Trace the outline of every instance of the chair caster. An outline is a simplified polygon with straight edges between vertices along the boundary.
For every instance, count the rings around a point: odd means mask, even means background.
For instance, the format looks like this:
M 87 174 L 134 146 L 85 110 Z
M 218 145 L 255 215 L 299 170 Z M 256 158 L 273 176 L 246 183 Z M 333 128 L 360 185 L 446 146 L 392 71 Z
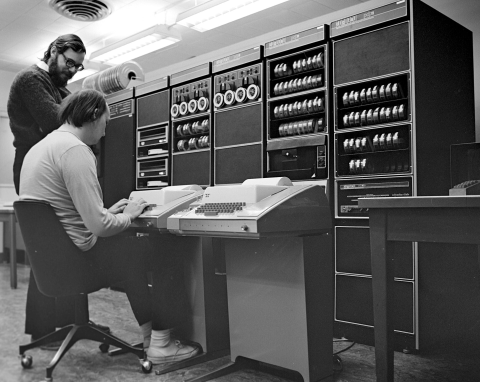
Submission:
M 341 371 L 343 368 L 343 363 L 341 359 L 338 355 L 333 355 L 333 370 L 336 371 Z
M 21 354 L 21 364 L 24 369 L 28 369 L 32 367 L 33 361 L 33 360 L 32 356 L 28 355 Z
M 109 344 L 107 343 L 103 343 L 99 345 L 99 348 L 102 353 L 107 353 L 109 349 Z
M 142 368 L 143 373 L 147 374 L 151 373 L 153 369 L 153 365 L 151 361 L 147 359 L 143 359 L 145 360 L 140 360 Z

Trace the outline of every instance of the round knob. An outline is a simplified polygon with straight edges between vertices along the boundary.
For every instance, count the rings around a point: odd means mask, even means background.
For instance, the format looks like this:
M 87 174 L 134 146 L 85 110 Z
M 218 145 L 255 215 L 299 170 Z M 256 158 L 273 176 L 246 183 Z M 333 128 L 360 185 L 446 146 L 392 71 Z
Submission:
M 247 229 L 249 229 L 247 225 L 242 225 L 241 228 L 241 230 L 245 232 L 249 230 Z

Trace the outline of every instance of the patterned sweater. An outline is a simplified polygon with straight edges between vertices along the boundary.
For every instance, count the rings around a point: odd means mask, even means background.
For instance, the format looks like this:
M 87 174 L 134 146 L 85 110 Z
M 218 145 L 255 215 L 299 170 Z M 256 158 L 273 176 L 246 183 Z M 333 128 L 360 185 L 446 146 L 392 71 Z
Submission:
M 10 123 L 11 130 L 14 136 L 14 147 L 19 147 L 30 148 L 42 139 L 48 134 L 60 126 L 57 116 L 61 100 L 71 93 L 65 88 L 58 88 L 52 81 L 48 72 L 37 65 L 43 66 L 46 70 L 48 67 L 43 62 L 25 69 L 18 73 L 13 82 L 10 91 L 7 107 Z

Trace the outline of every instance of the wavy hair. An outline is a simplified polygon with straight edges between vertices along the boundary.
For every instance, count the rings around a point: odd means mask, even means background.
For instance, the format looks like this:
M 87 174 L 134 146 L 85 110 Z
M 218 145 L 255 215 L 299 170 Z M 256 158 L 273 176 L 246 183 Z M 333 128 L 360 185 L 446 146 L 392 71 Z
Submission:
M 83 42 L 77 35 L 70 34 L 60 36 L 50 44 L 47 50 L 44 54 L 42 61 L 47 63 L 51 56 L 51 49 L 54 45 L 56 48 L 58 53 L 62 53 L 71 48 L 74 51 L 78 53 L 86 53 L 86 49 Z

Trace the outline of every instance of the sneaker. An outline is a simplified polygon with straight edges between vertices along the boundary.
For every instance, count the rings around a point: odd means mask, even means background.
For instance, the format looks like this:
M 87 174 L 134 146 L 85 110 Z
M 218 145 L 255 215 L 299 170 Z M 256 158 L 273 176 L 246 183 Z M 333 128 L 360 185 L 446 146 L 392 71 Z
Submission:
M 171 362 L 175 362 L 183 360 L 190 358 L 194 356 L 199 353 L 199 348 L 184 344 L 183 344 L 178 340 L 171 340 L 167 346 L 163 347 L 154 347 L 150 346 L 147 351 L 147 358 L 155 365 L 163 364 Z
M 94 323 L 94 322 L 90 320 L 88 323 L 92 326 L 99 330 L 100 330 L 105 333 L 109 334 L 111 333 L 111 329 L 107 326 L 102 325 Z

